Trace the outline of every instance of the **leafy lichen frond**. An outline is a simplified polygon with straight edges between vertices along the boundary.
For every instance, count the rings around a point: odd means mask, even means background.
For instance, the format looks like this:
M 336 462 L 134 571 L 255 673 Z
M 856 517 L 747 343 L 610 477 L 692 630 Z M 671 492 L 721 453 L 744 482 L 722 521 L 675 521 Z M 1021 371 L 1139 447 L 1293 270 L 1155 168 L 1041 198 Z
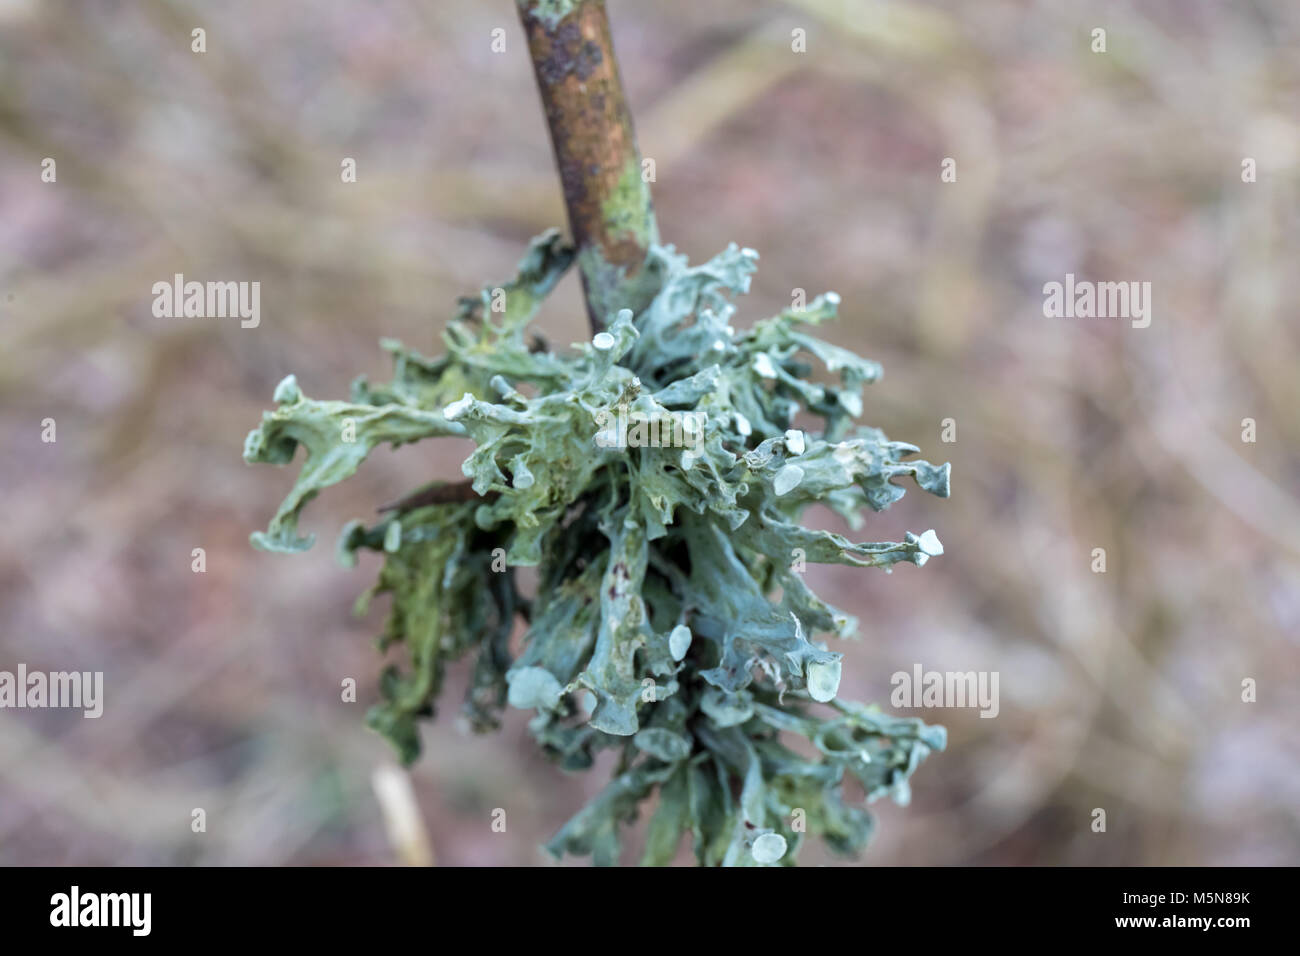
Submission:
M 758 254 L 734 246 L 695 268 L 670 247 L 654 247 L 649 268 L 661 285 L 639 316 L 624 309 L 592 341 L 558 354 L 527 338 L 529 321 L 575 256 L 553 230 L 534 240 L 514 280 L 465 299 L 444 333 L 445 354 L 435 360 L 386 340 L 396 368 L 390 384 L 354 383 L 350 402 L 309 400 L 290 376 L 275 392 L 278 405 L 246 439 L 245 460 L 286 465 L 302 444 L 307 454 L 294 488 L 254 546 L 292 552 L 311 545 L 296 529 L 303 506 L 326 487 L 351 476 L 373 447 L 455 434 L 476 443 L 462 467 L 473 494 L 416 493 L 371 527 L 354 522 L 343 531 L 338 552 L 350 563 L 361 548 L 383 552 L 385 562 L 373 593 L 393 596 L 380 648 L 401 647 L 406 666 L 386 669 L 369 721 L 410 762 L 419 754 L 418 720 L 432 714 L 447 662 L 470 655 L 474 672 L 462 713 L 476 730 L 495 727 L 505 706 L 534 711 L 529 727 L 542 749 L 567 770 L 586 769 L 602 748 L 619 751 L 617 775 L 603 792 L 559 831 L 547 849 L 618 861 L 621 829 L 657 790 L 643 863 L 669 863 L 687 831 L 700 864 L 789 864 L 805 834 L 818 834 L 846 854 L 866 845 L 872 817 L 844 794 L 845 775 L 857 779 L 869 801 L 888 795 L 905 802 L 909 777 L 929 752 L 944 748 L 944 729 L 843 701 L 837 697 L 842 654 L 815 635 L 848 636 L 857 622 L 813 593 L 801 574 L 805 561 L 888 568 L 899 561 L 920 565 L 943 550 L 933 530 L 892 542 L 861 542 L 799 524 L 807 505 L 824 503 L 858 527 L 864 511 L 882 511 L 904 494 L 901 477 L 945 498 L 950 469 L 910 457 L 919 449 L 858 423 L 864 386 L 878 379 L 880 366 L 814 337 L 812 329 L 835 316 L 839 298 L 830 293 L 738 332 L 731 297 L 747 291 Z M 537 567 L 537 594 L 521 594 L 513 568 Z M 520 655 L 512 659 L 510 638 L 518 621 L 527 625 Z M 821 421 L 812 432 L 795 425 L 801 411 Z

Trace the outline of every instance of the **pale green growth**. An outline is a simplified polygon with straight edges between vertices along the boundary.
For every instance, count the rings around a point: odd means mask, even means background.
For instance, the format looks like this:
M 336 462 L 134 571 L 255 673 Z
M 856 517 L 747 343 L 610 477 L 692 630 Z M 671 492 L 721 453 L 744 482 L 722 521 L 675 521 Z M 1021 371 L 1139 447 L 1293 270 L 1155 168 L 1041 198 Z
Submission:
M 532 4 L 534 16 L 547 24 L 549 28 L 553 30 L 559 22 L 572 13 L 576 8 L 575 0 L 540 0 Z
M 618 862 L 620 828 L 657 789 L 643 863 L 669 863 L 686 831 L 702 864 L 791 865 L 805 833 L 790 826 L 792 808 L 806 810 L 806 829 L 847 853 L 865 846 L 873 823 L 865 808 L 844 802 L 843 777 L 856 777 L 870 799 L 908 797 L 907 779 L 928 753 L 945 746 L 944 730 L 840 700 L 841 655 L 809 637 L 849 635 L 857 622 L 819 598 L 788 565 L 797 548 L 808 561 L 885 568 L 903 560 L 919 566 L 943 550 L 933 530 L 897 542 L 858 542 L 798 523 L 806 506 L 823 503 L 858 528 L 864 512 L 884 509 L 905 493 L 893 480 L 907 476 L 939 497 L 948 495 L 949 467 L 908 459 L 917 449 L 855 422 L 863 386 L 879 377 L 880 366 L 810 335 L 811 328 L 835 316 L 838 297 L 828 295 L 737 332 L 729 296 L 747 291 L 758 254 L 734 246 L 694 268 L 671 247 L 653 246 L 648 268 L 657 293 L 638 315 L 624 309 L 593 341 L 556 353 L 525 340 L 527 323 L 574 256 L 553 231 L 535 239 L 507 293 L 504 314 L 490 311 L 490 289 L 465 300 L 443 334 L 445 355 L 434 359 L 385 341 L 397 367 L 390 384 L 354 383 L 351 402 L 312 401 L 288 378 L 244 449 L 247 461 L 289 464 L 299 443 L 309 452 L 296 484 L 256 546 L 299 551 L 311 542 L 297 534 L 299 512 L 320 490 L 351 475 L 372 447 L 446 435 L 469 436 L 477 446 L 461 467 L 474 493 L 416 495 L 372 527 L 349 523 L 338 546 L 345 562 L 365 547 L 385 556 L 379 581 L 367 595 L 391 593 L 392 605 L 379 646 L 404 651 L 405 667 L 389 666 L 368 720 L 411 762 L 419 753 L 418 719 L 431 716 L 447 662 L 469 654 L 474 671 L 463 712 L 476 730 L 494 727 L 505 705 L 535 712 L 529 727 L 544 751 L 568 771 L 588 768 L 598 750 L 614 748 L 622 755 L 613 782 L 547 845 L 553 853 L 591 854 L 598 863 Z M 704 423 L 699 447 L 602 447 L 594 441 L 602 414 L 615 419 L 621 406 L 651 419 L 690 413 Z M 537 594 L 522 594 L 513 567 L 537 567 Z M 509 641 L 517 619 L 527 626 L 520 655 L 512 659 Z M 817 760 L 787 746 L 789 734 L 805 738 Z M 823 420 L 819 431 L 794 424 L 800 410 Z M 343 418 L 355 422 L 355 442 L 339 438 Z M 493 567 L 495 549 L 505 551 L 507 568 Z
M 653 225 L 653 220 L 647 220 L 644 211 L 649 201 L 649 189 L 642 176 L 640 161 L 633 155 L 624 165 L 615 188 L 611 194 L 604 198 L 601 206 L 602 216 L 612 229 L 625 231 L 634 235 L 648 247 L 658 239 L 657 230 Z

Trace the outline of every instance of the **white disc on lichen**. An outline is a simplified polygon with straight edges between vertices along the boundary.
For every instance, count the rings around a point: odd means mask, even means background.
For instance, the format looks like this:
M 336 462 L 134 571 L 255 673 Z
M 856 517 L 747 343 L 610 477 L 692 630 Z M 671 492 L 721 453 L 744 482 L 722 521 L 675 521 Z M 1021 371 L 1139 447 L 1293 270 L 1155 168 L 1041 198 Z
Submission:
M 944 551 L 943 546 L 934 530 L 931 529 L 924 532 L 918 539 L 918 546 L 925 554 L 933 556 L 943 555 Z
M 402 527 L 400 521 L 393 520 L 388 526 L 385 532 L 383 544 L 384 551 L 390 553 L 395 553 L 400 549 L 402 537 Z
M 773 379 L 777 377 L 776 369 L 767 353 L 759 353 L 752 361 L 751 366 L 756 373 L 761 377 L 767 379 Z
M 671 632 L 669 638 L 669 647 L 671 655 L 675 661 L 681 661 L 688 651 L 692 641 L 692 633 L 686 625 L 677 625 Z
M 507 674 L 509 704 L 518 709 L 555 709 L 564 690 L 556 677 L 543 667 L 532 666 L 520 668 Z
M 602 351 L 606 351 L 614 347 L 616 340 L 609 332 L 600 332 L 595 335 L 592 341 L 593 346 L 597 349 Z
M 841 677 L 842 664 L 839 660 L 828 662 L 810 662 L 806 668 L 806 679 L 808 691 L 811 697 L 818 702 L 828 702 L 834 698 L 837 692 Z
M 787 842 L 782 835 L 775 833 L 767 833 L 760 836 L 755 840 L 751 850 L 753 858 L 759 863 L 768 864 L 777 862 L 784 856 L 787 850 Z
M 784 439 L 787 450 L 793 455 L 798 456 L 803 454 L 806 449 L 805 440 L 803 432 L 799 430 L 792 429 L 785 432 Z

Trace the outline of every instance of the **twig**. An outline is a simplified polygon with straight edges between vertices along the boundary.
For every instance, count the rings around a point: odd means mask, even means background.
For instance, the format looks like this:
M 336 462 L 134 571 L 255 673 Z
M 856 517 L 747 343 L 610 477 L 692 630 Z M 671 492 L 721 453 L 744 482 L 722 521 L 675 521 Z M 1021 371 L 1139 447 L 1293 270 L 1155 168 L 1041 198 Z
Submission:
M 659 241 L 656 220 L 614 54 L 604 0 L 517 0 L 550 132 L 575 245 L 592 329 L 597 332 L 619 308 L 630 308 L 636 313 L 648 304 L 656 288 L 645 266 L 649 247 Z
M 481 500 L 485 503 L 489 503 L 498 497 L 498 493 L 490 491 L 481 497 L 474 491 L 470 480 L 452 484 L 438 483 L 426 488 L 418 490 L 395 502 L 383 505 L 378 508 L 378 512 L 395 511 L 406 511 L 429 505 L 459 503 Z

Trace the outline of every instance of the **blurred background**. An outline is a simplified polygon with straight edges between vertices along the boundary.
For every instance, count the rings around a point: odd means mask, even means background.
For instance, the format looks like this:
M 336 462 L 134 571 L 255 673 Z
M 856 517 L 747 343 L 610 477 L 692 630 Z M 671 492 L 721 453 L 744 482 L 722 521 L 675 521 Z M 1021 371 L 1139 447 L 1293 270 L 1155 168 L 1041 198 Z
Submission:
M 812 587 L 861 619 L 860 638 L 847 646 L 842 696 L 888 705 L 891 673 L 924 669 L 999 672 L 1001 709 L 907 711 L 948 726 L 951 743 L 916 773 L 910 808 L 877 803 L 880 829 L 862 864 L 1275 864 L 1300 861 L 1300 215 L 1300 6 L 1292 2 L 970 2 L 609 0 L 614 35 L 664 238 L 699 262 L 734 240 L 763 254 L 752 294 L 739 300 L 739 328 L 789 305 L 794 288 L 842 294 L 841 320 L 825 336 L 884 363 L 885 378 L 867 391 L 865 421 L 953 466 L 953 496 L 945 502 L 915 490 L 855 536 L 879 541 L 934 527 L 948 550 L 922 569 L 809 568 Z M 106 711 L 0 711 L 0 862 L 12 864 L 386 864 L 405 859 L 412 839 L 446 865 L 548 864 L 537 848 L 607 779 L 603 769 L 569 778 L 538 756 L 518 711 L 494 737 L 466 737 L 454 725 L 466 668 L 455 668 L 410 780 L 425 833 L 399 839 L 402 785 L 385 742 L 362 726 L 381 663 L 373 647 L 387 601 L 356 620 L 350 606 L 378 571 L 375 557 L 348 571 L 331 554 L 340 527 L 432 477 L 457 477 L 467 444 L 448 440 L 377 452 L 355 479 L 324 494 L 304 514 L 318 546 L 296 558 L 253 551 L 247 533 L 264 526 L 297 472 L 244 465 L 241 442 L 289 371 L 311 397 L 343 397 L 356 374 L 388 380 L 382 335 L 433 354 L 456 296 L 510 277 L 530 235 L 566 222 L 527 52 L 511 0 L 0 2 L 0 490 L 0 669 L 104 671 Z M 180 272 L 193 280 L 260 280 L 262 321 L 154 318 L 151 286 Z M 1042 285 L 1065 276 L 1153 283 L 1153 320 L 1044 318 Z M 540 329 L 561 346 L 588 336 L 576 274 L 547 302 Z M 810 842 L 803 863 L 844 863 Z M 358 703 L 340 701 L 345 677 L 357 679 Z M 357 182 L 341 182 L 342 159 L 356 159 Z M 956 159 L 957 182 L 940 182 L 943 159 Z M 492 832 L 492 809 L 507 809 L 507 832 Z M 57 182 L 41 181 L 43 158 L 57 160 Z M 57 442 L 40 441 L 44 418 L 57 421 Z M 206 833 L 191 832 L 193 808 L 206 810 Z M 206 30 L 206 53 L 192 53 L 192 29 Z M 1107 832 L 1092 832 L 1093 808 L 1106 809 Z M 1106 573 L 1093 573 L 1093 549 L 1106 549 Z M 1242 702 L 1244 679 L 1257 681 L 1257 702 Z M 1092 52 L 1094 28 L 1106 30 L 1106 53 Z

